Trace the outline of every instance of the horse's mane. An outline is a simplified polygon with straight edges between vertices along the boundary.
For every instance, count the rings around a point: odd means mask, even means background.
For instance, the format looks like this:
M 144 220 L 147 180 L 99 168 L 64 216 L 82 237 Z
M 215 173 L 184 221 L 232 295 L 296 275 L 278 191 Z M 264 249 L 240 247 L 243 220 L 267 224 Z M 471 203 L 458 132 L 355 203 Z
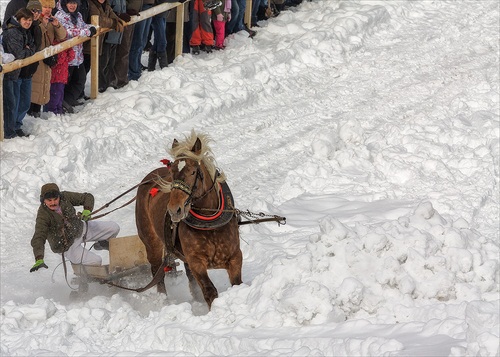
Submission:
M 211 179 L 214 179 L 217 171 L 219 172 L 215 181 L 220 183 L 225 181 L 226 177 L 222 170 L 218 169 L 216 165 L 216 162 L 211 149 L 209 143 L 213 141 L 207 134 L 198 134 L 193 130 L 189 136 L 186 135 L 183 141 L 179 141 L 175 147 L 170 148 L 168 151 L 174 161 L 182 158 L 187 158 L 195 160 L 204 165 L 208 171 Z M 160 178 L 157 182 L 158 182 L 163 192 L 170 192 L 171 186 L 171 182 L 168 182 Z M 197 154 L 191 151 L 197 139 L 201 140 L 201 152 Z

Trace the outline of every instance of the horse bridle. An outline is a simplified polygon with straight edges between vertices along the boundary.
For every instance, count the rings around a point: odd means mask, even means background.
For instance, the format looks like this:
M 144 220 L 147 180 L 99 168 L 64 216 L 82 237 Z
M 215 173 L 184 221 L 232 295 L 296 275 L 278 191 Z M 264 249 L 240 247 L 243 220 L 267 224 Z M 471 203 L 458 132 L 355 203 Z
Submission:
M 215 178 L 211 181 L 213 182 L 212 187 L 198 197 L 193 197 L 193 193 L 196 191 L 198 179 L 202 182 L 204 178 L 203 173 L 200 168 L 200 165 L 197 161 L 197 167 L 195 181 L 191 188 L 185 181 L 181 180 L 173 180 L 172 182 L 171 189 L 176 189 L 180 190 L 188 195 L 188 199 L 186 201 L 184 205 L 185 206 L 202 198 L 206 196 L 210 191 L 214 189 L 216 183 L 216 179 L 218 172 L 215 173 Z M 180 159 L 179 157 L 176 161 Z

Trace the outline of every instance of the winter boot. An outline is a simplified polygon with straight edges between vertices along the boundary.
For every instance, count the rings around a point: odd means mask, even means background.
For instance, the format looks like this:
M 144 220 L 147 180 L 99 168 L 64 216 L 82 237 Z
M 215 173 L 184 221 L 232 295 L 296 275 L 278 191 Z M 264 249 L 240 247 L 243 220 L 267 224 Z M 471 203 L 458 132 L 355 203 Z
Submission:
M 212 46 L 210 45 L 202 45 L 202 50 L 206 52 L 207 53 L 212 53 Z
M 196 46 L 191 46 L 193 56 L 194 55 L 199 55 L 200 53 L 200 46 L 194 45 Z
M 167 56 L 166 52 L 160 52 L 162 53 L 158 53 L 157 55 L 160 68 L 162 69 L 168 66 L 168 63 Z
M 148 61 L 148 65 L 147 67 L 148 71 L 154 71 L 156 67 L 156 63 L 158 58 L 157 52 L 150 50 L 149 53 Z

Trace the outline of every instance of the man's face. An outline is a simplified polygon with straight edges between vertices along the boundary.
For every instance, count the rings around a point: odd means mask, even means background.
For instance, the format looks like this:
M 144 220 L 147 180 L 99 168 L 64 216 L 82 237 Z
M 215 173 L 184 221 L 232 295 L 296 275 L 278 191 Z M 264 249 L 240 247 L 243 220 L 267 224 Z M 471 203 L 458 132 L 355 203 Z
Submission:
M 51 210 L 55 211 L 59 207 L 60 201 L 60 197 L 56 197 L 58 198 L 50 198 L 44 199 L 44 204 Z

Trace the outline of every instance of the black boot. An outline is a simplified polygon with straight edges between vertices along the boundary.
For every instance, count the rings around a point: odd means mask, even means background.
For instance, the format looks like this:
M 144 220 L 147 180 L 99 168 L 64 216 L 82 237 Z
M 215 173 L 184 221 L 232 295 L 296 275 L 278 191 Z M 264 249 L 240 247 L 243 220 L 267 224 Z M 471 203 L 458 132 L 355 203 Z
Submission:
M 108 250 L 109 252 L 109 241 L 107 240 L 103 240 L 101 241 L 95 242 L 93 246 L 95 250 Z
M 157 54 L 159 65 L 161 69 L 162 69 L 168 66 L 168 63 L 167 56 L 166 52 L 161 52 Z
M 149 52 L 148 63 L 148 71 L 154 71 L 156 67 L 156 64 L 158 57 L 157 53 L 154 51 L 150 50 Z
M 191 46 L 193 56 L 194 55 L 199 55 L 200 53 L 200 46 Z

